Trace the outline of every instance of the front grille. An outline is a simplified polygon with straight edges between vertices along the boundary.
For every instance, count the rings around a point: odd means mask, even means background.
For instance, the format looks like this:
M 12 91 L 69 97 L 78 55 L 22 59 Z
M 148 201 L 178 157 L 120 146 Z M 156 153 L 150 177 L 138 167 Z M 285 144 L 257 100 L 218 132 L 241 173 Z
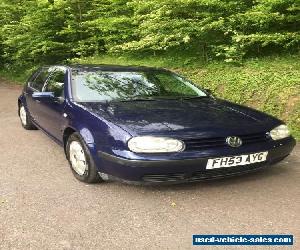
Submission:
M 177 181 L 181 181 L 185 179 L 185 174 L 183 173 L 173 173 L 169 174 L 151 174 L 145 175 L 143 176 L 143 180 L 147 182 L 168 182 Z
M 195 150 L 211 148 L 228 146 L 226 143 L 226 137 L 216 137 L 214 138 L 210 138 L 196 139 L 198 138 L 192 139 L 186 139 L 182 141 L 184 141 L 186 146 L 186 150 Z M 268 135 L 265 133 L 255 133 L 257 134 L 240 135 L 236 135 L 241 138 L 243 143 L 242 146 L 254 143 L 259 143 L 268 141 L 270 139 Z
M 258 164 L 253 164 L 249 165 L 232 167 L 228 168 L 224 168 L 209 170 L 197 171 L 189 175 L 182 173 L 159 174 L 148 174 L 143 176 L 143 181 L 148 182 L 154 183 L 171 182 L 191 182 L 196 181 L 213 179 L 227 177 L 246 173 L 258 170 L 266 166 L 265 163 L 256 163 Z
M 223 177 L 236 175 L 245 173 L 257 170 L 267 165 L 264 164 L 266 163 L 255 163 L 257 164 L 252 164 L 248 165 L 231 167 L 229 168 L 222 168 L 210 170 L 200 171 L 193 173 L 191 179 L 190 177 L 190 181 L 203 180 L 207 179 L 211 179 Z

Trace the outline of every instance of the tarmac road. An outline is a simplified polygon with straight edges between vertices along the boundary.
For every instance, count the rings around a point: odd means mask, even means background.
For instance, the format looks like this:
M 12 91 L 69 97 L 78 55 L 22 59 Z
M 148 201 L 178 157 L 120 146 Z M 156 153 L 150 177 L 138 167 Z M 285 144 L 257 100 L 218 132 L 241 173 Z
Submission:
M 300 146 L 296 147 L 292 155 L 276 166 L 254 174 L 209 182 L 173 186 L 153 187 L 135 186 L 114 182 L 92 185 L 86 185 L 76 180 L 71 173 L 62 148 L 40 131 L 26 131 L 21 127 L 17 113 L 17 98 L 21 91 L 21 87 L 2 85 L 0 87 L 0 233 L 0 249 L 145 249 L 184 249 L 201 248 L 192 246 L 192 234 L 293 234 L 296 242 L 293 249 L 300 249 L 300 220 Z M 249 247 L 249 249 L 267 249 L 262 247 Z

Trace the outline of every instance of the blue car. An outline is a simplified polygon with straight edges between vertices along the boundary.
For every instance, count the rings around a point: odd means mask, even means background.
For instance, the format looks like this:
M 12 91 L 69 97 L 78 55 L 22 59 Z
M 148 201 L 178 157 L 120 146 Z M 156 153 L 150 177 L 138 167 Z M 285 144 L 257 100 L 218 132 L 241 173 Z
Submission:
M 45 133 L 63 147 L 71 169 L 76 178 L 83 182 L 92 183 L 112 179 L 122 180 L 132 183 L 170 183 L 191 182 L 243 174 L 267 167 L 282 160 L 290 154 L 296 142 L 283 122 L 264 113 L 214 97 L 209 91 L 196 87 L 193 83 L 181 76 L 165 69 L 109 65 L 74 65 L 72 66 L 49 66 L 40 68 L 28 80 L 21 95 L 18 99 L 19 115 L 23 127 L 28 130 L 39 129 Z

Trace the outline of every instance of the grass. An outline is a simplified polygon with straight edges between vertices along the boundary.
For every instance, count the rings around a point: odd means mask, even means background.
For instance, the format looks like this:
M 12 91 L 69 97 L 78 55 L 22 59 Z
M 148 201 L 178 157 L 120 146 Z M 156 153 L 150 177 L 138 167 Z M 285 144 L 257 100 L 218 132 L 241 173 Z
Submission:
M 132 65 L 141 65 L 167 68 L 173 70 L 186 76 L 200 86 L 211 90 L 218 97 L 255 108 L 277 117 L 285 121 L 291 129 L 293 135 L 300 141 L 300 65 L 299 63 L 300 55 L 275 57 L 269 57 L 247 60 L 241 66 L 232 65 L 222 62 L 210 62 L 206 63 L 196 57 L 197 56 L 177 53 L 170 55 L 126 55 L 120 56 L 114 55 L 109 55 L 70 60 L 69 63 L 109 64 Z M 4 71 L 0 71 L 0 76 L 19 82 L 24 82 L 25 74 L 29 73 L 25 70 L 15 72 L 12 69 L 10 72 Z
M 30 69 L 24 68 L 26 69 L 16 69 L 12 68 L 8 70 L 0 69 L 0 78 L 4 79 L 8 82 L 6 83 L 14 84 L 18 84 L 22 85 L 26 81 L 30 74 L 32 70 Z

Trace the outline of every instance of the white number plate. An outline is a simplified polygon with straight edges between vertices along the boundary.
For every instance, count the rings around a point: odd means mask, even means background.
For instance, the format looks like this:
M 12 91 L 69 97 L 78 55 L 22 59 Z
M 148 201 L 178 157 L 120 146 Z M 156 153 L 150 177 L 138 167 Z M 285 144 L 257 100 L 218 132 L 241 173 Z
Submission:
M 242 165 L 246 165 L 266 161 L 268 153 L 267 150 L 266 152 L 262 152 L 244 155 L 227 157 L 208 159 L 206 169 L 213 169 L 226 167 L 230 167 Z

